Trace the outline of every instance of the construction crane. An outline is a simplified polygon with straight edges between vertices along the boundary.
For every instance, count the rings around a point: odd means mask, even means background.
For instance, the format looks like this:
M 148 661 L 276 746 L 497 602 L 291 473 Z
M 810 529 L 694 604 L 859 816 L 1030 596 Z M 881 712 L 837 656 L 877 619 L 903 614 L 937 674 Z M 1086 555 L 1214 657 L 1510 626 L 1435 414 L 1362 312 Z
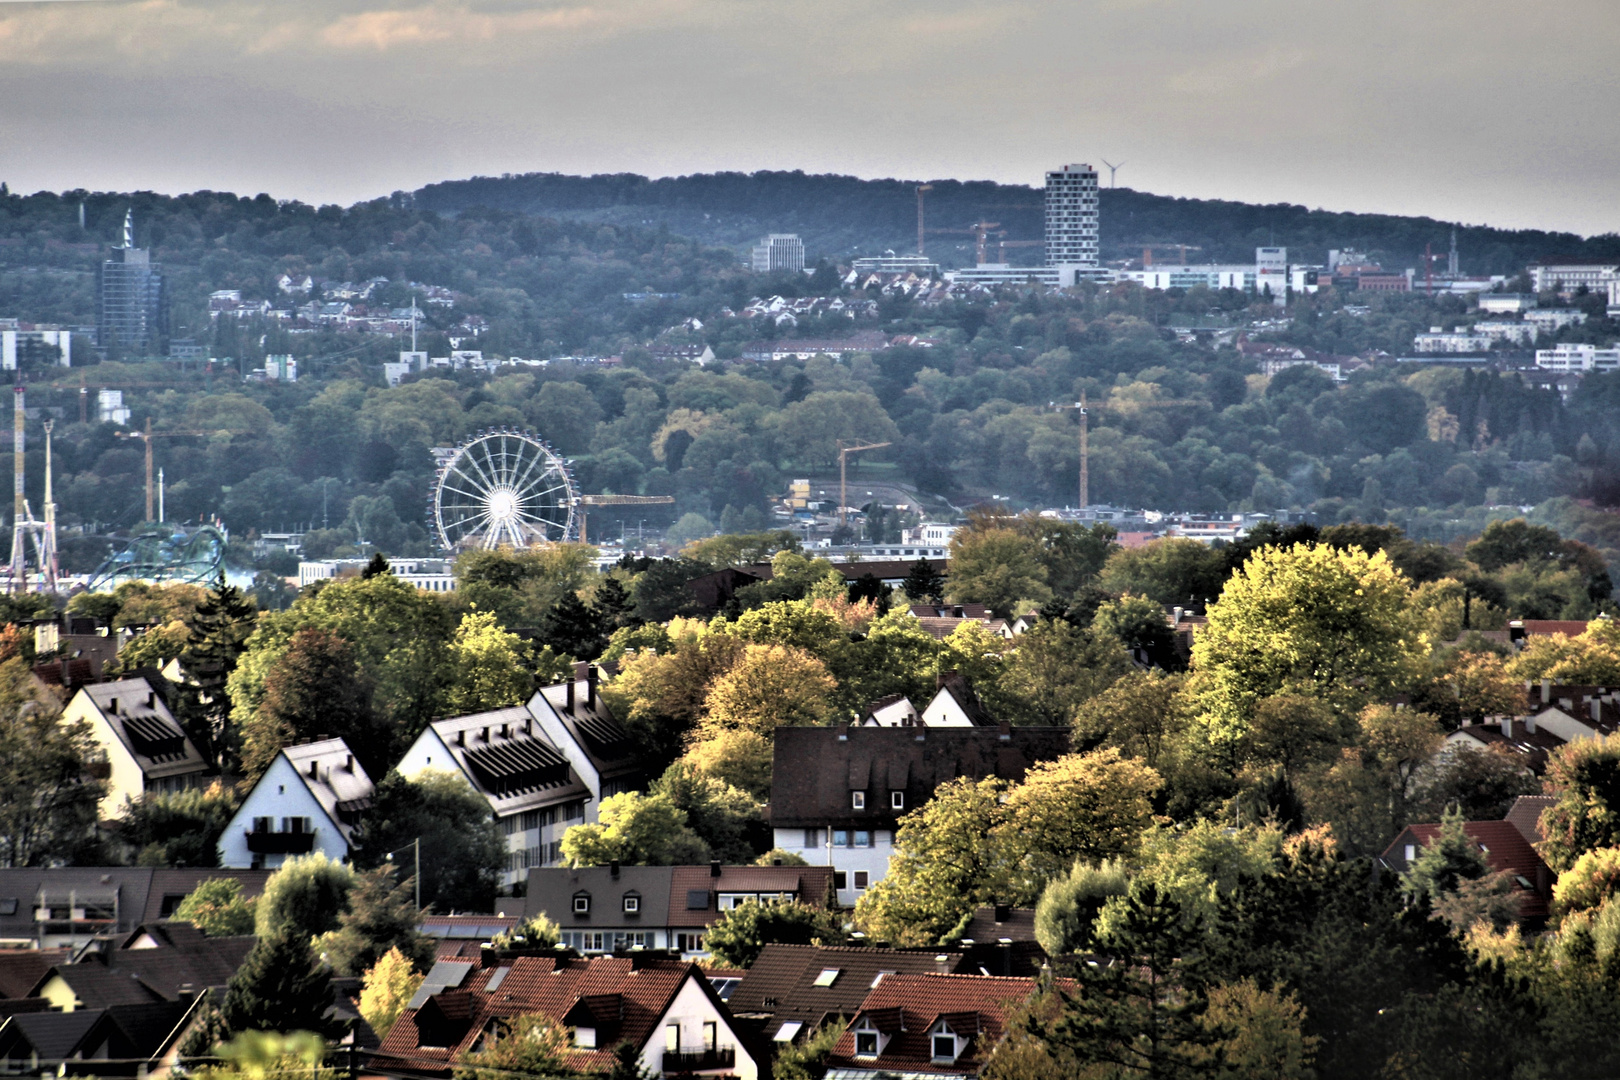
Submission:
M 579 500 L 580 521 L 579 538 L 580 543 L 588 543 L 587 507 L 599 506 L 630 506 L 671 505 L 676 500 L 671 496 L 638 496 L 602 494 L 581 496 Z
M 840 527 L 847 525 L 847 456 L 851 453 L 890 446 L 891 442 L 885 442 L 866 444 L 858 444 L 845 447 L 840 439 L 839 443 L 840 483 L 839 518 Z
M 1044 245 L 1044 240 L 1003 240 L 998 241 L 998 261 L 1003 263 L 1007 262 L 1006 251 L 1009 248 L 1039 247 Z
M 119 438 L 138 438 L 143 440 L 145 444 L 145 522 L 154 521 L 154 476 L 153 439 L 204 436 L 229 435 L 230 432 L 222 430 L 173 430 L 157 432 L 152 431 L 152 420 L 148 416 L 144 431 L 130 432 L 117 432 Z
M 1080 463 L 1079 474 L 1079 508 L 1083 511 L 1089 507 L 1089 416 L 1091 409 L 1106 409 L 1127 406 L 1139 408 L 1204 406 L 1209 403 L 1195 399 L 1161 400 L 1143 402 L 1129 401 L 1088 404 L 1084 390 L 1080 401 L 1069 404 L 1049 403 L 1050 408 L 1061 410 L 1071 409 L 1076 411 L 1080 421 L 1079 436 Z
M 999 228 L 1000 223 L 981 220 L 966 228 L 937 228 L 925 230 L 930 233 L 939 234 L 970 235 L 975 237 L 976 257 L 978 266 L 985 264 L 987 238 L 992 235 L 1003 236 L 1005 232 L 991 232 Z

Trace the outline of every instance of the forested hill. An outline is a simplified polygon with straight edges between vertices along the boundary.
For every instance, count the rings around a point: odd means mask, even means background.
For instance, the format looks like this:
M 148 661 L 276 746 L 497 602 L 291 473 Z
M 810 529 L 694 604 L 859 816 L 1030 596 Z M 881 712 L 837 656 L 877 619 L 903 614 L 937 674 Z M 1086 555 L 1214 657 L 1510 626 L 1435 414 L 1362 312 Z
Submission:
M 741 249 L 766 232 L 796 232 L 804 238 L 808 256 L 844 257 L 915 249 L 917 181 L 760 170 L 653 179 L 631 173 L 576 176 L 548 173 L 481 177 L 433 184 L 414 192 L 418 207 L 450 214 L 478 206 L 620 225 L 664 226 L 676 234 Z M 1356 248 L 1399 268 L 1419 265 L 1425 244 L 1446 252 L 1453 224 L 1429 218 L 1332 212 L 1288 204 L 1263 205 L 1172 197 L 1123 188 L 1101 192 L 1103 258 L 1138 256 L 1143 244 L 1183 243 L 1201 248 L 1190 260 L 1252 261 L 1254 247 L 1273 243 L 1286 246 L 1297 261 L 1323 263 L 1330 248 Z M 973 242 L 965 227 L 979 220 L 999 222 L 1007 240 L 1040 240 L 1042 233 L 1042 192 L 1035 187 L 979 181 L 933 180 L 926 196 L 928 228 L 957 230 L 928 237 L 928 253 L 950 266 L 971 262 Z M 1468 273 L 1516 274 L 1529 261 L 1544 257 L 1620 258 L 1620 233 L 1587 238 L 1568 233 L 1457 226 L 1462 269 Z M 1038 261 L 1039 247 L 1008 248 L 1010 262 Z

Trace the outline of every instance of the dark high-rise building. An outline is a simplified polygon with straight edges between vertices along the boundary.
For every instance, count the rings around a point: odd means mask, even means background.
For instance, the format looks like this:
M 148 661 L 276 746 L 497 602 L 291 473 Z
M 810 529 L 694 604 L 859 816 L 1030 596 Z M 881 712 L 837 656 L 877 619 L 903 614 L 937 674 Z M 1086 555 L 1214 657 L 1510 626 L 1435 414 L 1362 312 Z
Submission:
M 166 296 L 161 264 L 151 262 L 149 250 L 134 247 L 132 212 L 126 214 L 122 244 L 112 250 L 113 257 L 102 263 L 98 279 L 97 318 L 97 343 L 100 348 L 141 355 L 157 355 L 162 353 L 168 333 Z

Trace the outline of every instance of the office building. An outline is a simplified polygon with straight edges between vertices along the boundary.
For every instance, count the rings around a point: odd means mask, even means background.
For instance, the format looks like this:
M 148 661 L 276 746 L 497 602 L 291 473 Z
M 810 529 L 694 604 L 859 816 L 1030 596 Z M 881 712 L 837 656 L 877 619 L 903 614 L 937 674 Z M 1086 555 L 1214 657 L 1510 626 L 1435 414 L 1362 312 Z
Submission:
M 161 265 L 151 261 L 149 250 L 134 247 L 132 212 L 126 214 L 121 245 L 112 249 L 112 257 L 101 264 L 97 286 L 97 346 L 142 355 L 162 355 L 167 334 L 167 308 L 164 277 Z
M 72 332 L 65 329 L 0 329 L 0 369 L 13 371 L 21 367 L 25 369 L 54 366 L 71 367 Z
M 1046 174 L 1045 205 L 1045 252 L 1047 267 L 1075 266 L 1094 267 L 1098 265 L 1098 232 L 1099 224 L 1097 171 L 1087 164 L 1071 164 Z
M 797 234 L 769 234 L 761 239 L 752 250 L 752 269 L 756 272 L 768 272 L 784 270 L 803 270 L 805 265 L 804 244 Z

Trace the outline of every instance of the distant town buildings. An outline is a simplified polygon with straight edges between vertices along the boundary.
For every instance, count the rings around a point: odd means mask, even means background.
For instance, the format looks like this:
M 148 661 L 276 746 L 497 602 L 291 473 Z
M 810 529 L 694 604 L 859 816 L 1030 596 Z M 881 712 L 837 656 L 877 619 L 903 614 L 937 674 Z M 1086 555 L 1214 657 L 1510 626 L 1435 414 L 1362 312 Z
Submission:
M 1099 207 L 1097 171 L 1088 164 L 1072 164 L 1046 173 L 1045 206 L 1045 260 L 1048 267 L 1077 266 L 1098 267 Z
M 1605 349 L 1589 344 L 1564 344 L 1536 352 L 1536 366 L 1545 370 L 1567 372 L 1605 372 L 1620 371 L 1620 343 L 1616 343 L 1613 347 Z
M 1559 263 L 1551 262 L 1529 266 L 1529 272 L 1535 292 L 1573 292 L 1584 286 L 1590 291 L 1601 293 L 1607 291 L 1612 283 L 1620 282 L 1620 263 L 1613 262 L 1595 263 L 1579 263 L 1575 262 Z
M 97 411 L 98 423 L 110 423 L 123 426 L 128 424 L 131 413 L 129 407 L 124 404 L 122 390 L 102 389 L 98 391 Z
M 937 263 L 922 255 L 912 254 L 898 255 L 890 249 L 882 255 L 857 258 L 851 264 L 852 272 L 863 275 L 871 273 L 888 274 L 900 274 L 911 273 L 926 277 L 937 276 L 940 268 Z
M 785 233 L 772 233 L 762 238 L 752 249 L 751 266 L 755 272 L 791 271 L 805 269 L 804 244 L 797 234 Z
M 148 249 L 135 248 L 132 212 L 128 212 L 125 219 L 122 243 L 111 251 L 113 256 L 101 264 L 97 285 L 97 345 L 103 349 L 113 348 L 158 354 L 162 353 L 168 332 L 165 281 L 161 265 L 151 261 Z
M 0 369 L 11 370 L 56 366 L 71 367 L 72 335 L 70 330 L 57 328 L 47 329 L 25 329 L 13 327 L 0 329 Z

